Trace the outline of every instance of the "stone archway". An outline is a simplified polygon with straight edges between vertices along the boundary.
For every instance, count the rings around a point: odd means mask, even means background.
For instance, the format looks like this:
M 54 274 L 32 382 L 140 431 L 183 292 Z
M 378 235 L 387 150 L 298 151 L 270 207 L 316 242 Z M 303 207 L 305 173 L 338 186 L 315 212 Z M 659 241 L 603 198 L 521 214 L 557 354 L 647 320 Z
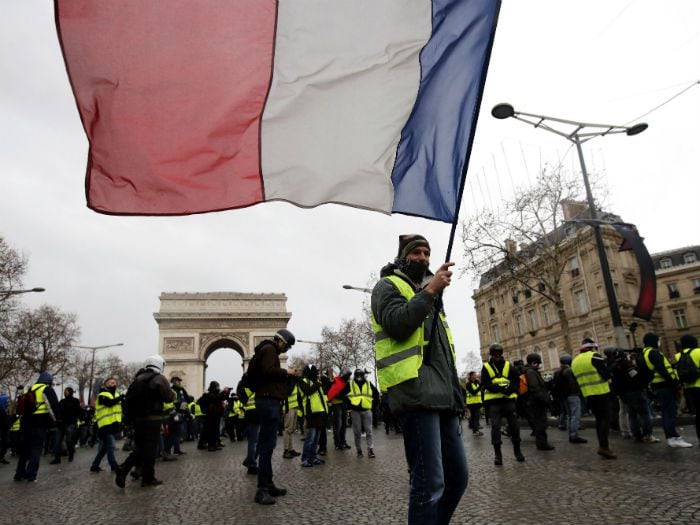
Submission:
M 223 347 L 232 348 L 240 354 L 245 368 L 250 360 L 256 345 L 264 339 L 271 338 L 278 329 L 286 327 L 292 314 L 286 311 L 286 294 L 263 294 L 220 292 L 206 293 L 160 293 L 160 311 L 153 314 L 159 328 L 159 353 L 166 361 L 165 375 L 169 378 L 175 375 L 180 376 L 188 393 L 198 398 L 204 391 L 205 363 L 208 356 L 216 350 Z

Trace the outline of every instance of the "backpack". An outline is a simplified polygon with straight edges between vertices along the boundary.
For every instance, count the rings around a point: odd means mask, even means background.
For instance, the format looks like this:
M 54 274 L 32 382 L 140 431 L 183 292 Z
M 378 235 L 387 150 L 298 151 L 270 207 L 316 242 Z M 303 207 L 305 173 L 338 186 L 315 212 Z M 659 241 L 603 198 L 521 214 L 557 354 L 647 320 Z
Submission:
M 32 385 L 27 391 L 22 393 L 19 398 L 17 402 L 17 406 L 16 413 L 23 416 L 30 416 L 36 411 L 37 407 L 37 400 L 36 391 Z
M 653 378 L 654 374 L 653 370 L 648 367 L 644 356 L 643 349 L 637 353 L 638 354 L 634 363 L 636 367 L 638 373 L 636 377 L 639 386 L 646 388 L 651 382 Z
M 155 397 L 154 392 L 150 387 L 151 380 L 158 374 L 150 369 L 140 374 L 139 374 L 129 387 L 122 403 L 124 421 L 130 421 L 147 416 L 151 413 L 154 407 Z M 148 375 L 148 377 L 140 377 L 143 375 Z
M 518 394 L 522 396 L 528 393 L 528 385 L 526 376 L 524 372 L 522 373 L 521 373 L 519 377 L 519 381 Z
M 700 377 L 700 371 L 690 355 L 694 349 L 687 349 L 685 350 L 681 350 L 679 359 L 676 365 L 676 371 L 681 382 L 686 383 L 695 383 Z

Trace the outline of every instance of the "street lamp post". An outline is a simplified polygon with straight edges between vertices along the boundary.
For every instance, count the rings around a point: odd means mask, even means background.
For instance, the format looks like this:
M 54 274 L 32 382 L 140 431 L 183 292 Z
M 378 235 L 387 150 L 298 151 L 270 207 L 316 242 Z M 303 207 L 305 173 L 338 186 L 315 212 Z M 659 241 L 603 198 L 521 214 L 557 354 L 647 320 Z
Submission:
M 352 290 L 361 291 L 361 292 L 370 294 L 372 293 L 372 289 L 363 287 L 358 287 L 346 284 L 345 284 L 341 286 L 343 287 L 341 288 L 348 290 Z
M 31 289 L 13 290 L 0 290 L 0 298 L 4 300 L 13 295 L 36 292 L 38 293 L 46 291 L 44 287 L 35 287 Z
M 93 384 L 94 380 L 94 369 L 95 357 L 96 351 L 108 348 L 123 346 L 123 343 L 119 343 L 115 344 L 106 345 L 98 346 L 85 346 L 75 345 L 74 348 L 91 350 L 92 352 L 91 362 L 89 390 L 88 394 L 87 403 L 89 404 L 92 397 Z
M 626 339 L 613 284 L 608 261 L 605 251 L 597 213 L 590 186 L 582 149 L 582 144 L 596 137 L 619 133 L 624 133 L 629 136 L 634 136 L 646 130 L 648 126 L 646 123 L 639 123 L 632 126 L 623 126 L 586 123 L 516 111 L 511 104 L 503 103 L 492 107 L 492 116 L 498 119 L 513 118 L 565 138 L 576 146 L 584 183 L 589 211 L 592 221 L 601 270 L 611 317 L 616 343 L 619 348 L 626 348 L 628 344 Z M 552 125 L 568 126 L 568 129 L 559 129 Z

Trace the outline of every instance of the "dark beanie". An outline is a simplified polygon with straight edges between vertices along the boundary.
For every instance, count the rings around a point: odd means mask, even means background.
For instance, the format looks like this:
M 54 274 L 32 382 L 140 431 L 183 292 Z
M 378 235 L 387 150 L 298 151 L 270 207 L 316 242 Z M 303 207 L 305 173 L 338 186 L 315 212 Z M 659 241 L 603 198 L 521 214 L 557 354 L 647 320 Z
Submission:
M 399 259 L 405 259 L 408 254 L 417 247 L 427 247 L 430 251 L 430 246 L 427 240 L 422 236 L 418 234 L 405 234 L 399 236 L 399 245 L 397 257 Z
M 649 332 L 644 335 L 643 340 L 643 344 L 648 347 L 658 348 L 659 336 L 653 332 Z
M 684 334 L 680 339 L 681 349 L 693 349 L 698 347 L 698 342 L 696 337 L 690 334 Z

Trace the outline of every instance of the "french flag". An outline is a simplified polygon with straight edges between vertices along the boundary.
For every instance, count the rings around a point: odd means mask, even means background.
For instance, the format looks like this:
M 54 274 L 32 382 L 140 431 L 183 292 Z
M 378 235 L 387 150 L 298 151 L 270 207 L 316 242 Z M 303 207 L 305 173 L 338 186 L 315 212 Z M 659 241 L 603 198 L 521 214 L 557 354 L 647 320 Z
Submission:
M 400 213 L 448 222 L 454 220 L 472 141 L 500 4 L 498 0 L 55 0 L 57 27 L 66 66 L 89 145 L 86 185 L 88 207 L 103 214 L 180 215 L 239 208 L 280 199 L 305 208 L 333 202 L 388 213 Z

